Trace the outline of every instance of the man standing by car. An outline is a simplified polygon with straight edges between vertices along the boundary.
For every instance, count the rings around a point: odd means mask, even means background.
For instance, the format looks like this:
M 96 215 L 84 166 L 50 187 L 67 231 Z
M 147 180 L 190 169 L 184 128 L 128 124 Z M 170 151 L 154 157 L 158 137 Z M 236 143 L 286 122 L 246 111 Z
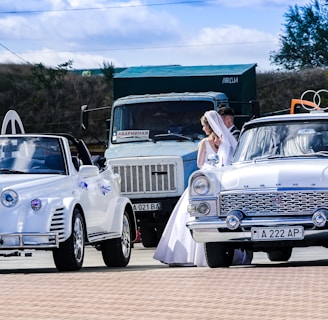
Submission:
M 234 110 L 229 107 L 223 106 L 219 108 L 218 113 L 220 114 L 225 125 L 229 130 L 234 137 L 238 141 L 240 134 L 240 130 L 235 126 L 234 121 Z M 245 250 L 240 250 L 242 253 L 242 264 L 251 264 L 253 257 L 253 252 L 251 251 Z M 237 256 L 236 252 L 235 254 L 235 258 Z
M 234 124 L 234 110 L 229 107 L 223 106 L 219 108 L 218 113 L 220 114 L 225 125 L 236 139 L 238 141 L 240 133 L 240 131 Z

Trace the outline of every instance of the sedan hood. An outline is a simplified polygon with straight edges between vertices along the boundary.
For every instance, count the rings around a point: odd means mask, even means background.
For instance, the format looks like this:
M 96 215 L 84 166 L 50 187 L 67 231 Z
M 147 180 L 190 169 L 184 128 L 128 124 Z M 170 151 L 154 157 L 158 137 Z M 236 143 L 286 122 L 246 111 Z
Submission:
M 222 173 L 221 184 L 222 191 L 234 190 L 238 189 L 243 190 L 255 189 L 260 190 L 264 188 L 282 189 L 309 188 L 310 185 L 313 188 L 327 188 L 328 184 L 328 164 L 327 160 L 309 159 L 285 160 L 276 161 L 253 163 L 241 165 L 236 164 L 226 168 Z

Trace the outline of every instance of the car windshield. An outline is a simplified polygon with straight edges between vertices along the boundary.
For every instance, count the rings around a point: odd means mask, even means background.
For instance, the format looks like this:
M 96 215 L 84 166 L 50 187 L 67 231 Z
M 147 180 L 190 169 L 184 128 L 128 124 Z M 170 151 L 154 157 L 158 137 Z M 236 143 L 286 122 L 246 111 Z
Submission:
M 112 143 L 123 143 L 133 141 L 164 140 L 172 139 L 173 140 L 179 139 L 180 140 L 201 139 L 204 135 L 200 121 L 201 116 L 207 111 L 215 108 L 212 101 L 172 101 L 166 102 L 160 101 L 158 102 L 153 102 L 133 104 L 128 104 L 115 107 L 113 111 Z
M 0 174 L 9 173 L 52 173 L 65 174 L 66 170 L 65 169 L 61 144 L 59 138 L 43 137 L 19 137 L 15 136 L 11 137 L 5 136 L 0 138 Z
M 242 134 L 235 154 L 233 162 L 278 158 L 288 157 L 313 156 L 328 156 L 328 122 L 323 120 L 317 120 L 315 121 L 274 122 L 259 126 L 248 127 Z

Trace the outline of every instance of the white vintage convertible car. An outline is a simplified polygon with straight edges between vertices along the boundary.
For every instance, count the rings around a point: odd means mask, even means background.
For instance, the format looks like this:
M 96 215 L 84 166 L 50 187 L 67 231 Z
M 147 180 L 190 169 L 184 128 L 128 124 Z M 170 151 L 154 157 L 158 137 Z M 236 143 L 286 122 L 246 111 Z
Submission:
M 133 241 L 136 236 L 136 222 L 131 202 L 128 198 L 121 196 L 120 189 L 120 177 L 113 172 L 109 165 L 103 157 L 92 158 L 84 142 L 69 135 L 27 134 L 1 134 L 0 142 L 0 255 L 5 256 L 32 250 L 52 250 L 54 262 L 59 271 L 77 270 L 82 267 L 86 245 L 90 245 L 101 251 L 104 262 L 108 267 L 124 267 L 129 263 Z

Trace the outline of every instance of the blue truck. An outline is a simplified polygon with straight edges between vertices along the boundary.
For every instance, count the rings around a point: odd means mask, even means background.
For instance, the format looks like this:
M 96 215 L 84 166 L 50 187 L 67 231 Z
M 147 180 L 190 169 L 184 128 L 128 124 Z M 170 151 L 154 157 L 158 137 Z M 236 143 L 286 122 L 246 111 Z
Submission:
M 166 66 L 132 67 L 115 74 L 113 81 L 114 102 L 111 111 L 110 123 L 108 137 L 108 145 L 105 154 L 115 173 L 119 174 L 121 178 L 121 193 L 132 201 L 144 247 L 153 247 L 157 245 L 166 224 L 174 207 L 187 186 L 189 175 L 197 169 L 197 159 L 198 143 L 204 136 L 200 120 L 205 111 L 218 109 L 222 105 L 229 106 L 235 110 L 235 122 L 240 129 L 244 122 L 257 115 L 258 111 L 258 104 L 256 100 L 256 76 L 255 71 L 256 63 L 245 65 L 215 66 Z

